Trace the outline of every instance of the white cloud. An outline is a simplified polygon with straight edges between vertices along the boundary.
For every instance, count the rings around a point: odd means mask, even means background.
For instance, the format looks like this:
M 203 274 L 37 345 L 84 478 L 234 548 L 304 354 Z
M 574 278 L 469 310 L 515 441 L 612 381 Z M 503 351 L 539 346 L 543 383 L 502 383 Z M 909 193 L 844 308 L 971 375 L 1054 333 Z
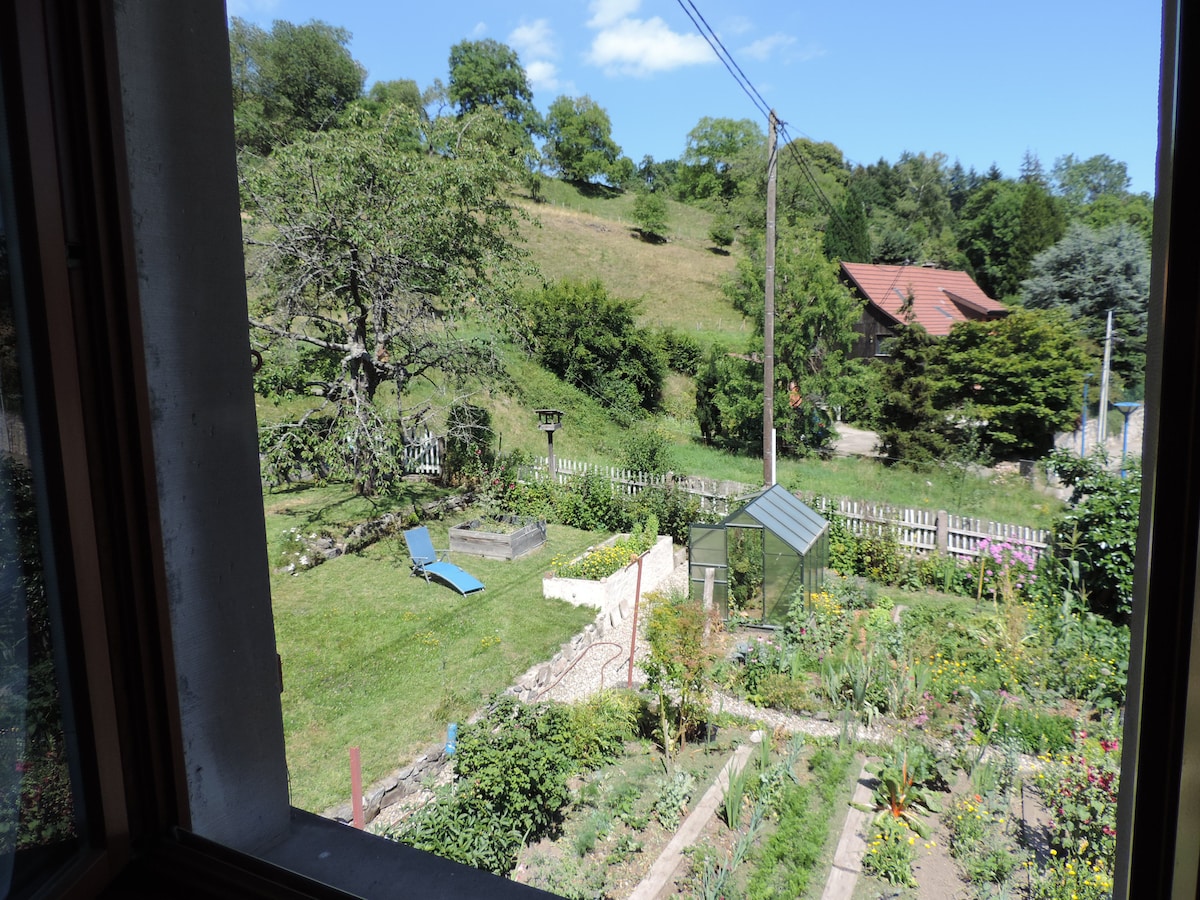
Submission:
M 473 28 L 470 35 L 474 38 L 479 38 L 486 34 L 488 30 L 487 22 L 479 21 Z
M 522 23 L 510 33 L 507 41 L 524 59 L 539 60 L 557 58 L 557 53 L 553 32 L 547 19 L 539 19 L 530 23 Z
M 641 0 L 590 0 L 589 9 L 593 15 L 588 22 L 588 27 L 602 29 L 609 27 L 633 15 L 639 9 Z
M 796 40 L 793 36 L 777 33 L 758 40 L 741 49 L 741 53 L 761 61 L 765 61 L 771 57 L 777 49 L 794 45 Z
M 674 33 L 661 18 L 655 17 L 648 20 L 625 18 L 605 26 L 596 36 L 587 57 L 588 61 L 605 69 L 608 74 L 622 74 L 643 76 L 684 66 L 716 62 L 716 56 L 703 38 L 698 35 Z
M 537 60 L 525 66 L 527 78 L 531 88 L 535 90 L 557 91 L 561 87 L 558 77 L 557 67 L 553 62 L 542 60 Z

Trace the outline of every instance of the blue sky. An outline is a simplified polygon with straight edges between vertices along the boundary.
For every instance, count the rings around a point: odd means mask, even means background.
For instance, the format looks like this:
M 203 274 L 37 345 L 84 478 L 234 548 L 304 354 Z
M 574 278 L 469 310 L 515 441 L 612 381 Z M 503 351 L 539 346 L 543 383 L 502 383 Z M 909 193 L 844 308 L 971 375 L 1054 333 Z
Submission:
M 995 162 L 1006 176 L 1016 176 L 1026 150 L 1037 154 L 1047 169 L 1065 153 L 1081 159 L 1104 153 L 1127 164 L 1134 191 L 1154 191 L 1161 22 L 1161 6 L 1154 0 L 1008 0 L 998 4 L 937 0 L 914 4 L 796 0 L 691 0 L 793 136 L 835 143 L 851 163 L 895 162 L 903 151 L 941 153 L 981 172 Z M 367 81 L 413 78 L 423 89 L 436 78 L 447 81 L 449 47 L 462 39 L 493 38 L 517 49 L 542 112 L 559 94 L 590 96 L 610 113 L 615 141 L 637 162 L 647 153 L 660 160 L 681 156 L 688 133 L 703 116 L 758 119 L 766 127 L 757 109 L 707 46 L 677 0 L 457 0 L 419 3 L 371 0 L 228 0 L 229 13 L 268 28 L 275 18 L 300 23 L 316 18 L 352 32 L 351 52 L 368 70 Z

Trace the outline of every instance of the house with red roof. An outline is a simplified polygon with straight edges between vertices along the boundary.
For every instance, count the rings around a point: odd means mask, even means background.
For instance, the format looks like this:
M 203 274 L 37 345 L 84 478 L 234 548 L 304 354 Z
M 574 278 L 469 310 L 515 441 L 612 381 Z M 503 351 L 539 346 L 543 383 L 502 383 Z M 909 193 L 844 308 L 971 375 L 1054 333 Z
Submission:
M 920 324 L 932 336 L 946 336 L 957 322 L 998 319 L 1008 314 L 1007 308 L 984 293 L 967 273 L 924 266 L 882 265 L 842 262 L 842 278 L 866 302 L 860 321 L 855 327 L 858 336 L 851 351 L 851 357 L 868 358 L 887 355 L 886 343 L 897 324 Z

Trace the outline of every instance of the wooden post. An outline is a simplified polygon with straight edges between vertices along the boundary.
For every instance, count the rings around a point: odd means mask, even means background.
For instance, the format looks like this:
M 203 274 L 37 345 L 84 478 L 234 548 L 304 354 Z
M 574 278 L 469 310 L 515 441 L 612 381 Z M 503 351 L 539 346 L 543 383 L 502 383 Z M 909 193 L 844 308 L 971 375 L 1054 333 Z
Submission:
M 361 830 L 365 828 L 365 818 L 363 806 L 363 800 L 361 766 L 360 751 L 359 747 L 351 747 L 350 752 L 350 762 L 352 789 L 352 811 L 354 827 Z
M 938 510 L 935 517 L 936 535 L 936 548 L 938 552 L 944 554 L 948 552 L 948 513 L 944 510 Z
M 632 630 L 627 680 L 627 688 L 632 690 L 632 680 L 637 638 L 638 619 L 640 600 L 643 563 L 645 554 L 643 553 L 636 558 L 637 566 L 637 575 L 635 591 L 635 603 L 633 613 Z
M 774 292 L 775 270 L 777 163 L 776 132 L 777 120 L 775 114 L 771 109 L 769 116 L 768 170 L 765 253 L 764 344 L 764 381 L 763 440 L 764 484 L 769 487 L 775 482 L 775 431 L 773 419 L 774 387 L 774 335 L 775 303 Z

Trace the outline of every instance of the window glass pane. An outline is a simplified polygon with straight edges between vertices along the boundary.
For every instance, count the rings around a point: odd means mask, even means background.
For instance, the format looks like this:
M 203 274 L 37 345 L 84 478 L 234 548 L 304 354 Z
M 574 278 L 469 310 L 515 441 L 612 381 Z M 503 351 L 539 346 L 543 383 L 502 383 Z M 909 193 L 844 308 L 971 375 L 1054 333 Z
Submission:
M 0 898 L 28 884 L 51 865 L 71 854 L 76 846 L 75 806 L 69 769 L 49 604 L 44 578 L 38 526 L 37 501 L 27 436 L 26 393 L 22 388 L 20 325 L 14 310 L 14 290 L 20 283 L 12 210 L 12 175 L 9 163 L 7 124 L 0 104 Z

